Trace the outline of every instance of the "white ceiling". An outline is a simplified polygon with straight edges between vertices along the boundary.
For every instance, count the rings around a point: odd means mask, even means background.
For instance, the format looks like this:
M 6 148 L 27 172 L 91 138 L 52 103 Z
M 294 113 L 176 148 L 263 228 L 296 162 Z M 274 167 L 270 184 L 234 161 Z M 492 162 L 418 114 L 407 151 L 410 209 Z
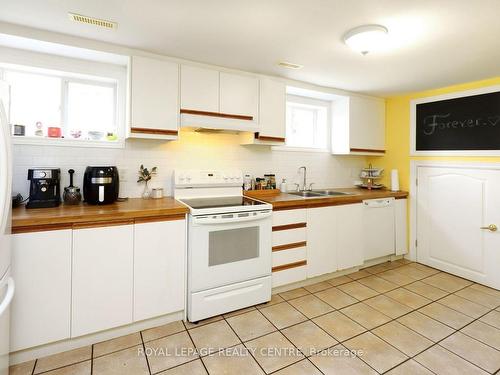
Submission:
M 500 21 L 500 0 L 0 0 L 0 20 L 7 22 L 99 40 L 182 58 L 260 73 L 283 76 L 326 86 L 381 95 L 415 91 L 486 78 L 500 75 Z M 376 52 L 363 56 L 352 51 L 342 42 L 342 36 L 349 28 L 372 23 L 386 25 L 391 35 L 393 48 L 384 52 Z M 113 32 L 71 22 L 67 15 L 68 11 L 119 22 L 118 29 Z M 280 59 L 304 65 L 303 69 L 294 71 L 275 66 Z

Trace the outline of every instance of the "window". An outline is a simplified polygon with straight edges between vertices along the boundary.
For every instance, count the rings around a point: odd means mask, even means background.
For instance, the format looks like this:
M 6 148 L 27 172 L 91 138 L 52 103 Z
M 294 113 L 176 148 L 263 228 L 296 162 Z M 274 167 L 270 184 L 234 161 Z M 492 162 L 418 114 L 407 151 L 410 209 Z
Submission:
M 288 96 L 286 110 L 286 145 L 291 147 L 321 149 L 326 150 L 329 146 L 329 129 L 328 125 L 329 111 L 329 103 L 318 100 L 293 96 Z
M 39 73 L 34 71 L 3 69 L 3 79 L 9 83 L 11 92 L 10 105 L 10 123 L 25 126 L 25 137 L 48 138 L 64 138 L 79 141 L 83 140 L 102 141 L 116 141 L 118 133 L 116 110 L 117 106 L 117 82 L 112 80 L 103 81 L 99 80 L 73 78 L 64 75 Z

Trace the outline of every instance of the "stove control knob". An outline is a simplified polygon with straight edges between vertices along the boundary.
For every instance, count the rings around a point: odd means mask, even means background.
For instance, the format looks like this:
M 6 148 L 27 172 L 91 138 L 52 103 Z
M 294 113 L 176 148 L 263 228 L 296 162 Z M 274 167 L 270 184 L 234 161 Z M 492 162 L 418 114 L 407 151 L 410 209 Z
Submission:
M 187 182 L 190 182 L 191 180 L 191 178 L 188 174 L 186 177 Z
M 179 175 L 178 179 L 179 177 L 179 181 L 181 181 L 181 182 L 185 180 L 185 179 L 184 175 L 180 174 L 182 175 Z
M 228 180 L 228 176 L 224 175 L 223 176 L 224 181 L 227 181 Z

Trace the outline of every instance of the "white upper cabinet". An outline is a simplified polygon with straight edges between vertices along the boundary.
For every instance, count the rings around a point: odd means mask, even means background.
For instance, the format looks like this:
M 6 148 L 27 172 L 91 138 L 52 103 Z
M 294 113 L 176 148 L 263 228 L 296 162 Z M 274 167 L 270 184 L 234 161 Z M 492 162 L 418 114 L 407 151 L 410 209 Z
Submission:
M 263 78 L 260 80 L 259 95 L 259 130 L 254 134 L 244 137 L 241 143 L 246 144 L 275 145 L 281 145 L 285 143 L 286 129 L 286 84 L 277 80 Z
M 259 80 L 255 77 L 231 73 L 221 72 L 220 75 L 220 112 L 226 114 L 231 114 L 250 117 L 254 121 L 258 121 L 259 99 Z
M 186 232 L 186 220 L 174 220 L 172 221 L 165 221 L 137 223 L 134 226 L 134 321 L 138 321 L 184 310 L 185 294 L 185 280 Z
M 332 154 L 339 154 L 383 155 L 385 151 L 385 100 L 380 98 L 356 96 L 348 96 L 333 100 L 332 109 Z
M 72 323 L 71 336 L 75 337 L 131 323 L 133 306 L 133 274 L 134 230 L 133 225 L 118 225 L 120 226 L 98 227 L 73 230 L 72 289 Z
M 179 64 L 167 61 L 137 56 L 132 56 L 130 66 L 130 120 L 128 136 L 138 138 L 169 139 L 177 139 L 179 123 Z
M 206 112 L 219 113 L 219 72 L 216 70 L 192 66 L 186 65 L 181 65 L 181 109 Z

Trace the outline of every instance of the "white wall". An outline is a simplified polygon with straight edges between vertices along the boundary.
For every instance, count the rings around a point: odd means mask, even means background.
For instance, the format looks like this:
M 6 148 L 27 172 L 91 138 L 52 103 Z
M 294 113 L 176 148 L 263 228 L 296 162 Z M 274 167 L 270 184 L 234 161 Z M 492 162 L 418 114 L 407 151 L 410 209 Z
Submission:
M 138 167 L 143 164 L 147 167 L 157 166 L 159 170 L 158 176 L 154 177 L 151 186 L 165 188 L 167 193 L 171 195 L 172 171 L 177 168 L 209 168 L 213 169 L 236 168 L 253 175 L 261 176 L 265 173 L 276 173 L 278 184 L 284 176 L 290 183 L 302 181 L 296 170 L 304 164 L 308 169 L 308 182 L 315 182 L 315 187 L 350 187 L 357 178 L 359 171 L 366 163 L 365 157 L 351 156 L 333 156 L 328 153 L 309 152 L 271 151 L 270 147 L 254 146 L 239 146 L 239 135 L 229 134 L 203 134 L 182 130 L 179 141 L 165 142 L 150 140 L 128 140 L 124 149 L 87 148 L 19 145 L 13 147 L 14 163 L 13 193 L 19 192 L 26 198 L 28 194 L 29 183 L 26 178 L 28 167 L 59 167 L 62 171 L 61 189 L 69 184 L 68 168 L 76 169 L 75 184 L 81 187 L 85 167 L 89 165 L 115 165 L 122 169 L 126 170 L 125 181 L 121 181 L 120 196 L 139 197 L 142 192 L 142 185 L 136 184 Z

